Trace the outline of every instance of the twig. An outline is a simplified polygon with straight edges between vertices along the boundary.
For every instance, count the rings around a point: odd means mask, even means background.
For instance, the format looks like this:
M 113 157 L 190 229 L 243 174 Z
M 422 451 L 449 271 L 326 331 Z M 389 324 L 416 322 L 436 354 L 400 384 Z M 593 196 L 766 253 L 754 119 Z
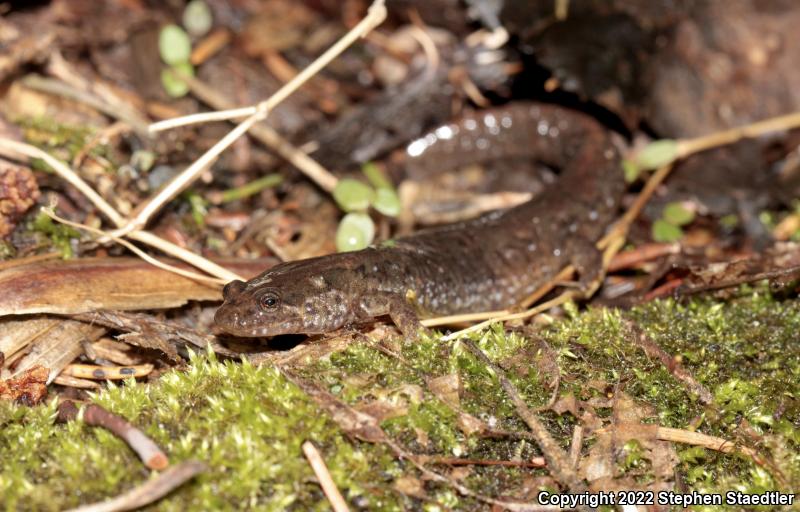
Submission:
M 32 145 L 0 137 L 0 153 L 4 154 L 13 158 L 17 158 L 21 155 L 30 158 L 37 158 L 42 160 L 50 166 L 58 175 L 80 191 L 85 196 L 110 220 L 116 225 L 120 225 L 124 222 L 124 218 L 67 165 L 44 151 Z
M 121 109 L 94 95 L 87 91 L 78 88 L 59 79 L 48 78 L 36 75 L 28 75 L 22 79 L 22 84 L 31 89 L 66 98 L 87 105 L 105 115 L 121 121 L 135 129 L 139 134 L 147 134 L 147 121 L 125 109 Z
M 547 462 L 548 467 L 556 479 L 571 491 L 576 493 L 585 491 L 586 486 L 577 474 L 568 456 L 553 438 L 538 418 L 530 409 L 521 397 L 515 386 L 506 376 L 504 371 L 490 360 L 486 354 L 470 339 L 463 338 L 459 341 L 476 357 L 494 372 L 506 393 L 511 399 L 519 416 L 525 421 L 532 433 Z
M 302 450 L 313 470 L 318 480 L 323 491 L 332 507 L 335 512 L 349 512 L 349 508 L 342 495 L 333 480 L 327 466 L 315 446 L 309 441 L 305 441 L 302 446 Z
M 489 504 L 496 505 L 508 510 L 520 512 L 533 512 L 563 510 L 554 506 L 545 506 L 499 500 L 473 491 L 453 478 L 431 470 L 416 460 L 414 454 L 410 453 L 389 437 L 372 416 L 359 412 L 316 384 L 303 379 L 289 371 L 286 367 L 279 366 L 282 375 L 289 381 L 297 386 L 330 415 L 334 422 L 348 434 L 366 442 L 383 444 L 390 448 L 398 458 L 407 460 L 422 473 L 427 479 L 448 484 L 461 494 Z
M 575 469 L 577 469 L 579 464 L 583 440 L 584 428 L 580 425 L 576 425 L 573 431 L 573 434 L 570 446 L 569 457 L 570 464 Z
M 48 207 L 42 207 L 41 212 L 56 221 L 69 226 L 92 233 L 101 237 L 107 237 L 125 247 L 141 258 L 145 261 L 157 267 L 191 279 L 216 285 L 222 285 L 231 280 L 213 278 L 200 274 L 182 269 L 178 267 L 162 262 L 149 255 L 134 245 L 127 241 L 111 234 L 84 224 L 70 221 L 57 215 Z M 241 279 L 238 275 L 226 270 L 230 274 L 232 279 Z
M 68 364 L 62 371 L 61 375 L 77 378 L 99 380 L 120 380 L 147 376 L 154 369 L 154 365 L 150 364 L 123 366 L 106 366 L 79 364 Z
M 371 30 L 385 19 L 387 13 L 383 0 L 375 0 L 364 19 L 313 62 L 267 99 L 254 106 L 248 117 L 233 129 L 182 172 L 176 176 L 152 198 L 145 202 L 133 218 L 124 225 L 113 233 L 117 236 L 123 236 L 143 228 L 154 214 L 197 179 L 200 175 L 220 154 L 257 123 L 265 119 L 274 108 L 335 58 L 355 41 Z M 236 109 L 240 113 L 242 109 Z
M 259 123 L 251 128 L 250 135 L 260 141 L 294 166 L 328 193 L 332 192 L 339 179 L 331 173 L 302 150 L 297 148 L 266 123 Z M 224 109 L 232 105 L 230 101 L 207 84 L 196 78 L 190 77 L 182 77 L 189 87 L 193 95 L 205 103 L 216 109 Z
M 122 439 L 133 449 L 148 468 L 158 470 L 166 468 L 169 464 L 166 454 L 148 437 L 140 430 L 121 417 L 95 404 L 90 404 L 83 408 L 83 420 L 87 425 L 103 427 Z M 69 400 L 60 403 L 58 407 L 58 419 L 62 422 L 67 422 L 73 420 L 79 416 L 79 411 L 75 403 Z
M 213 113 L 213 117 L 203 114 L 196 114 L 167 120 L 152 124 L 150 128 L 151 133 L 208 120 L 225 120 L 238 118 L 253 115 L 263 108 L 269 112 L 328 64 L 357 40 L 368 33 L 385 20 L 387 13 L 383 0 L 375 0 L 369 8 L 366 16 L 355 26 L 324 53 L 266 100 L 254 106 Z
M 202 462 L 190 460 L 171 466 L 159 476 L 149 480 L 130 491 L 108 501 L 80 507 L 67 512 L 112 512 L 138 509 L 159 500 L 197 475 L 207 470 L 207 466 Z
M 546 461 L 541 457 L 536 457 L 528 461 L 500 460 L 478 459 L 472 459 L 452 457 L 431 456 L 425 455 L 419 455 L 414 457 L 418 463 L 444 464 L 454 466 L 465 466 L 469 465 L 482 466 L 496 466 L 511 467 L 534 468 L 539 468 L 546 467 Z
M 625 322 L 633 337 L 634 344 L 640 347 L 648 357 L 652 357 L 657 358 L 662 365 L 667 369 L 674 378 L 682 383 L 688 390 L 696 395 L 699 399 L 700 403 L 707 405 L 713 403 L 713 396 L 709 390 L 701 383 L 694 378 L 686 369 L 681 366 L 679 360 L 669 354 L 654 341 L 637 325 L 630 321 Z
M 66 164 L 32 145 L 7 139 L 0 138 L 0 153 L 15 158 L 25 157 L 42 159 L 63 179 L 74 186 L 82 193 L 110 220 L 117 226 L 122 226 L 126 220 Z M 234 279 L 241 279 L 240 277 L 226 269 L 186 249 L 171 243 L 147 231 L 137 231 L 130 234 L 129 238 L 139 241 L 186 262 L 191 265 L 201 269 L 227 282 Z M 82 224 L 80 229 L 84 229 Z
M 239 124 L 184 170 L 176 176 L 153 197 L 148 200 L 139 208 L 137 213 L 123 226 L 113 232 L 113 236 L 124 236 L 143 228 L 152 216 L 160 210 L 164 204 L 171 200 L 195 181 L 206 168 L 210 166 L 217 157 L 255 124 L 268 116 L 267 106 L 261 106 L 256 112 Z
M 469 333 L 479 331 L 497 322 L 501 322 L 510 320 L 525 319 L 551 308 L 562 304 L 577 296 L 573 290 L 568 290 L 551 300 L 538 305 L 537 306 L 522 312 L 503 315 L 492 318 L 459 331 L 454 332 L 442 337 L 442 341 L 449 341 L 463 336 Z
M 734 128 L 695 138 L 678 140 L 678 158 L 684 158 L 692 154 L 716 147 L 733 143 L 745 138 L 756 138 L 766 134 L 800 127 L 800 111 L 775 117 Z

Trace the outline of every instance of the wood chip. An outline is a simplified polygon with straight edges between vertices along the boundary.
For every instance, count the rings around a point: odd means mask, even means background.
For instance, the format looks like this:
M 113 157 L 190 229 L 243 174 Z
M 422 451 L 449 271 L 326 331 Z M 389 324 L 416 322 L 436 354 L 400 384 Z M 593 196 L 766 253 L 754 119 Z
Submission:
M 70 364 L 63 369 L 62 375 L 84 379 L 103 380 L 121 380 L 133 377 L 143 377 L 151 373 L 154 367 L 152 364 L 148 364 L 133 366 L 105 366 L 78 364 Z
M 62 369 L 83 353 L 82 343 L 86 341 L 92 342 L 101 336 L 106 332 L 104 328 L 90 325 L 82 322 L 71 320 L 59 320 L 57 324 L 35 339 L 30 345 L 30 351 L 15 364 L 13 370 L 3 369 L 0 373 L 0 378 L 12 378 L 35 366 L 42 366 L 50 370 L 47 384 L 52 382 Z

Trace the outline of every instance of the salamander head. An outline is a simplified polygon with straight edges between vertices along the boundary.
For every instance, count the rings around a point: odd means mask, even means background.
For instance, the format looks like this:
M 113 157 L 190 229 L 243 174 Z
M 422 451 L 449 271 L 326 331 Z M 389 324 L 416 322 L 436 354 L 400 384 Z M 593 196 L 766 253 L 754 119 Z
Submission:
M 244 337 L 258 337 L 300 333 L 309 334 L 328 332 L 340 328 L 350 320 L 343 294 L 329 283 L 325 277 L 309 268 L 298 268 L 295 263 L 280 264 L 246 283 L 238 280 L 228 283 L 223 290 L 224 302 L 215 315 L 215 324 L 227 333 Z

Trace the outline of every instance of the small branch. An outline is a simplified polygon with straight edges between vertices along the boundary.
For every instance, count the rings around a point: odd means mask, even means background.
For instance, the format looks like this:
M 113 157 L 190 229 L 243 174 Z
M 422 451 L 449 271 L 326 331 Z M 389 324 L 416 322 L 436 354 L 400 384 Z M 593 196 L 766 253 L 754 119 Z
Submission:
M 191 279 L 215 285 L 223 285 L 227 282 L 233 279 L 241 279 L 235 274 L 225 269 L 225 272 L 231 276 L 231 279 L 210 278 L 204 275 L 189 271 L 180 268 L 160 261 L 146 253 L 134 245 L 127 241 L 111 234 L 84 224 L 70 221 L 55 214 L 50 208 L 42 207 L 41 212 L 56 221 L 69 226 L 92 233 L 101 237 L 108 237 L 113 241 L 122 245 L 141 258 L 152 265 L 157 267 Z M 196 266 L 201 268 L 205 264 L 205 260 Z M 212 269 L 208 269 L 209 273 L 213 274 Z
M 586 487 L 583 481 L 578 475 L 567 454 L 563 451 L 538 418 L 530 409 L 521 397 L 515 386 L 507 377 L 502 369 L 491 361 L 488 357 L 473 341 L 463 337 L 460 342 L 477 358 L 487 366 L 497 377 L 506 393 L 511 399 L 519 416 L 525 421 L 532 433 L 547 462 L 548 467 L 555 478 L 572 492 L 576 493 L 585 491 Z
M 51 167 L 59 176 L 79 190 L 86 197 L 110 220 L 117 225 L 124 223 L 124 218 L 108 203 L 68 166 L 59 160 L 53 157 L 46 152 L 32 145 L 0 137 L 0 153 L 4 154 L 13 158 L 17 158 L 21 155 L 30 158 L 41 159 Z
M 114 236 L 124 236 L 141 229 L 145 226 L 152 216 L 156 214 L 164 205 L 175 197 L 195 181 L 205 169 L 209 167 L 219 155 L 252 127 L 256 123 L 266 118 L 268 113 L 266 107 L 262 107 L 228 133 L 195 161 L 174 178 L 153 197 L 145 202 L 132 219 L 128 220 L 125 225 L 113 232 Z
M 697 396 L 701 404 L 708 405 L 713 403 L 713 396 L 709 390 L 701 383 L 696 380 L 686 369 L 681 366 L 679 360 L 669 354 L 649 337 L 639 326 L 634 323 L 626 320 L 625 322 L 633 337 L 634 344 L 641 348 L 647 356 L 656 358 L 669 371 L 672 376 L 680 382 L 691 392 Z
M 327 466 L 315 446 L 309 441 L 305 441 L 302 446 L 302 450 L 313 470 L 334 512 L 349 512 L 349 508 L 342 495 L 333 480 Z
M 155 366 L 151 364 L 124 366 L 106 366 L 79 364 L 69 364 L 63 370 L 60 375 L 82 379 L 99 380 L 121 380 L 131 378 L 137 378 L 146 376 L 150 374 Z
M 123 440 L 133 449 L 148 468 L 158 470 L 166 468 L 169 464 L 166 454 L 148 437 L 140 430 L 120 416 L 110 412 L 102 407 L 94 404 L 84 406 L 82 418 L 87 425 L 105 428 Z M 58 407 L 58 421 L 65 422 L 75 420 L 79 415 L 79 411 L 75 403 L 69 400 L 60 403 Z
M 294 166 L 328 193 L 332 192 L 339 179 L 331 173 L 302 150 L 297 148 L 266 123 L 258 123 L 250 129 L 250 135 L 265 145 Z M 183 77 L 195 97 L 214 108 L 219 109 L 227 108 L 231 105 L 230 101 L 207 84 L 196 78 L 190 77 Z
M 157 501 L 199 474 L 207 470 L 207 466 L 202 462 L 189 460 L 170 467 L 156 478 L 150 479 L 139 486 L 117 497 L 107 501 L 73 509 L 68 512 L 112 512 L 138 509 Z
M 577 296 L 574 291 L 568 290 L 551 300 L 540 304 L 535 307 L 519 313 L 508 314 L 491 318 L 487 320 L 459 331 L 454 332 L 442 337 L 442 341 L 448 341 L 462 337 L 467 334 L 481 330 L 497 322 L 521 319 L 525 319 L 564 303 Z
M 422 455 L 414 456 L 416 461 L 420 463 L 443 464 L 454 466 L 496 466 L 511 467 L 534 468 L 539 468 L 546 467 L 546 462 L 544 458 L 540 457 L 536 457 L 528 461 L 500 460 L 476 459 Z
M 800 127 L 800 111 L 789 114 L 783 115 L 756 122 L 743 126 L 691 139 L 683 139 L 678 141 L 678 158 L 684 158 L 692 154 L 716 147 L 733 143 L 745 138 L 756 138 L 771 133 L 788 130 Z
M 356 41 L 364 36 L 385 20 L 387 13 L 383 0 L 375 0 L 369 8 L 366 16 L 355 26 L 324 53 L 266 100 L 254 106 L 213 113 L 213 119 L 204 114 L 196 114 L 163 121 L 150 126 L 150 131 L 155 132 L 199 122 L 204 122 L 208 120 L 228 120 L 256 114 L 261 109 L 270 111 L 316 74 Z
M 121 215 L 72 170 L 69 166 L 36 147 L 25 143 L 0 138 L 0 153 L 15 158 L 23 157 L 40 159 L 44 161 L 63 179 L 74 186 L 82 193 L 110 220 L 118 227 L 125 223 L 125 218 Z M 144 231 L 137 231 L 130 234 L 129 238 L 142 242 L 203 270 L 227 282 L 234 279 L 242 279 L 238 275 L 188 250 L 171 243 L 151 233 Z M 119 238 L 103 233 L 113 239 Z M 86 229 L 83 225 L 79 229 Z

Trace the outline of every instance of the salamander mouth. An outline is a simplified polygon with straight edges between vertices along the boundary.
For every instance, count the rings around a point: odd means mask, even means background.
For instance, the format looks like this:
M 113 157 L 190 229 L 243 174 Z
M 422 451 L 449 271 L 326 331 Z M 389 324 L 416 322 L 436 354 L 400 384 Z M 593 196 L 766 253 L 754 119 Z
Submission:
M 268 337 L 287 334 L 297 334 L 302 333 L 305 331 L 290 321 L 278 323 L 265 323 L 263 319 L 246 314 L 242 314 L 240 308 L 235 304 L 224 303 L 215 314 L 215 323 L 223 332 L 240 337 Z
M 250 325 L 241 317 L 237 309 L 231 305 L 227 304 L 223 304 L 217 311 L 214 318 L 215 324 L 225 332 L 236 336 L 245 337 L 256 337 L 267 335 L 257 332 L 264 329 L 257 329 Z

